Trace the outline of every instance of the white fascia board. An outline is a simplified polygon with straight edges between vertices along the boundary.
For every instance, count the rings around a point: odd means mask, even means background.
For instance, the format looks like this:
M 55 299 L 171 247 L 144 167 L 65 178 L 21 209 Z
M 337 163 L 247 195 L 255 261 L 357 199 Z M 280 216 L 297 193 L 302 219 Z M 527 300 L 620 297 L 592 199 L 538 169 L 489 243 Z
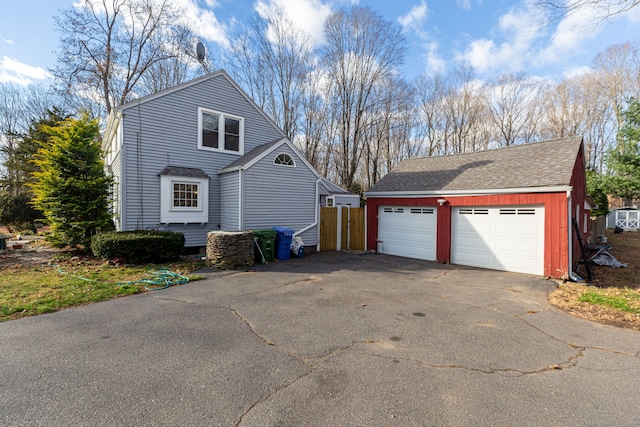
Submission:
M 409 191 L 403 192 L 399 191 L 379 192 L 364 192 L 365 196 L 369 198 L 410 198 L 433 197 L 460 196 L 482 196 L 500 194 L 544 193 L 549 193 L 571 191 L 572 186 L 559 186 L 555 187 L 536 187 L 520 188 L 498 189 L 460 190 L 438 191 Z
M 111 145 L 112 140 L 116 136 L 122 117 L 122 113 L 113 109 L 112 109 L 109 115 L 102 143 L 102 151 L 105 152 Z
M 245 168 L 242 166 L 235 166 L 237 167 L 229 168 L 224 168 L 218 171 L 217 174 L 219 175 L 231 172 L 243 170 Z

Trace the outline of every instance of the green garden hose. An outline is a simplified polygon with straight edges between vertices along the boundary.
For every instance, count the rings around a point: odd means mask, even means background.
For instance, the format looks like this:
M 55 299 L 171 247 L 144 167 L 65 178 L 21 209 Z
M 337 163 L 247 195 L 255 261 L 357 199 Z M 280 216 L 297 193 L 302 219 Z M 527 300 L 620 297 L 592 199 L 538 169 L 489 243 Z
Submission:
M 189 279 L 187 276 L 174 272 L 169 269 L 157 269 L 155 270 L 149 270 L 146 274 L 147 278 L 136 280 L 116 283 L 119 286 L 141 284 L 145 284 L 145 290 L 149 291 L 165 289 L 173 285 L 180 285 L 188 283 Z M 56 269 L 59 273 L 82 280 L 92 282 L 97 282 L 96 280 L 74 275 L 66 272 L 61 269 Z

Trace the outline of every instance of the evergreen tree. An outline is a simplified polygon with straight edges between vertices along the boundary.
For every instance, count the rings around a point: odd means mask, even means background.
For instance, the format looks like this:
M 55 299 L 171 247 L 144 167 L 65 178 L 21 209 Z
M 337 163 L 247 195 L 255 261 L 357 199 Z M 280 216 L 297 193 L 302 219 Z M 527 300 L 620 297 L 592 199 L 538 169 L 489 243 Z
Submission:
M 627 110 L 622 113 L 622 122 L 617 134 L 618 143 L 616 148 L 609 151 L 606 159 L 608 168 L 613 174 L 606 179 L 606 186 L 609 192 L 614 195 L 623 198 L 627 204 L 634 199 L 640 198 L 640 100 L 636 99 L 630 101 Z
M 593 216 L 602 216 L 608 214 L 608 200 L 604 177 L 598 172 L 592 169 L 586 169 L 586 178 L 587 192 L 592 198 L 598 207 L 590 213 Z
M 102 230 L 113 228 L 109 211 L 109 190 L 112 180 L 105 175 L 98 136 L 99 129 L 97 121 L 86 114 L 79 119 L 67 119 L 57 125 L 42 128 L 49 136 L 49 142 L 40 146 L 34 158 L 36 170 L 34 174 L 35 181 L 30 186 L 34 194 L 33 204 L 43 212 L 52 229 L 51 242 L 60 247 L 81 245 L 88 246 L 93 235 Z
M 14 143 L 1 148 L 5 158 L 4 165 L 5 173 L 0 180 L 0 219 L 0 224 L 6 225 L 9 229 L 15 231 L 36 230 L 35 223 L 43 218 L 43 213 L 34 207 L 32 203 L 32 194 L 29 184 L 34 181 L 33 174 L 36 169 L 33 159 L 39 147 L 48 143 L 49 136 L 44 129 L 50 126 L 54 126 L 68 117 L 62 110 L 56 107 L 48 108 L 40 119 L 31 119 L 28 130 L 25 134 L 13 135 Z

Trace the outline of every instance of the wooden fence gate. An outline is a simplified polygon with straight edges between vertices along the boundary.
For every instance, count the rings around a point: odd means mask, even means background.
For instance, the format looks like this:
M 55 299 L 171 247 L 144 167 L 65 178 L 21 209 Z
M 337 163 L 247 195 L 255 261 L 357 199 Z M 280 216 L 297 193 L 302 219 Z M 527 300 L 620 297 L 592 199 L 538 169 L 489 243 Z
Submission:
M 338 206 L 339 207 L 320 207 L 320 251 L 347 250 L 365 250 L 365 208 L 354 208 Z

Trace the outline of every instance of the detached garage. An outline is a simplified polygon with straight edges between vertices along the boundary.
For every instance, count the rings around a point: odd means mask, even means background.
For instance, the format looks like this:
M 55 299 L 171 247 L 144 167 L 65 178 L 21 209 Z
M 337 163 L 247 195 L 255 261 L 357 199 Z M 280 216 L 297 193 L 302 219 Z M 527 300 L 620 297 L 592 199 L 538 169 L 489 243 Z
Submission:
M 587 236 L 591 207 L 586 199 L 583 144 L 580 136 L 461 155 L 408 159 L 402 162 L 367 192 L 367 233 L 369 249 L 388 254 L 455 264 L 568 279 L 577 266 L 580 254 L 573 224 L 574 219 L 583 238 Z

